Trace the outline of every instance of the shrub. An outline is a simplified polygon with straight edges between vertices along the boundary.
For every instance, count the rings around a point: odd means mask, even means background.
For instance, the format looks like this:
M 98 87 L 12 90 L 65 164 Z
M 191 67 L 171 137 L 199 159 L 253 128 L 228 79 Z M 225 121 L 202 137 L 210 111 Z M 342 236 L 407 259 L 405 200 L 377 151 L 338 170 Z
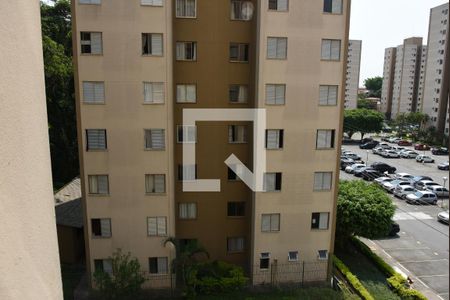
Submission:
M 356 237 L 352 237 L 352 241 L 353 243 L 359 251 L 368 257 L 375 265 L 380 271 L 386 275 L 386 277 L 390 277 L 398 273 L 388 264 L 381 258 L 377 255 L 366 245 L 357 238 Z
M 335 256 L 333 256 L 333 263 L 336 267 L 345 277 L 349 283 L 357 293 L 361 297 L 366 300 L 375 300 L 372 296 L 362 284 L 357 277 L 353 274 L 351 272 L 345 264 Z

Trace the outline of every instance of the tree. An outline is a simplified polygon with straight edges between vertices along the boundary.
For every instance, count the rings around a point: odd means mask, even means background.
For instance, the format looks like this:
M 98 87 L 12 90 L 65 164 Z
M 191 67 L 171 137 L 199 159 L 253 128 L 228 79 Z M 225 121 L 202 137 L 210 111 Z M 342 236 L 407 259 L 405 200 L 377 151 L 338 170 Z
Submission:
M 350 237 L 354 235 L 373 239 L 386 236 L 389 232 L 392 224 L 392 218 L 395 212 L 395 208 L 390 198 L 381 188 L 374 184 L 369 184 L 363 181 L 341 181 L 339 188 L 336 223 L 336 235 L 339 242 L 345 243 Z
M 378 112 L 373 110 L 361 109 L 356 109 L 352 110 L 344 110 L 344 132 L 348 134 L 349 138 L 351 138 L 355 132 L 361 132 L 361 140 L 366 133 L 372 133 L 381 131 L 383 127 L 384 118 L 382 114 Z
M 364 84 L 367 90 L 369 90 L 369 96 L 371 97 L 375 97 L 379 98 L 381 97 L 381 93 L 383 78 L 378 76 L 377 77 L 369 78 L 368 77 L 365 81 L 364 79 Z
M 112 263 L 112 274 L 100 270 L 94 271 L 94 281 L 98 289 L 101 296 L 105 299 L 119 299 L 117 300 L 126 299 L 136 299 L 141 291 L 141 286 L 146 280 L 140 268 L 139 262 L 136 258 L 132 258 L 130 253 L 123 254 L 121 250 L 117 249 L 110 258 Z
M 44 67 L 49 134 L 52 166 L 53 184 L 57 188 L 79 175 L 78 150 L 76 123 L 76 116 L 74 94 L 74 86 L 72 60 L 71 17 L 70 2 L 66 0 L 53 0 L 52 6 L 41 1 L 42 45 L 43 43 Z

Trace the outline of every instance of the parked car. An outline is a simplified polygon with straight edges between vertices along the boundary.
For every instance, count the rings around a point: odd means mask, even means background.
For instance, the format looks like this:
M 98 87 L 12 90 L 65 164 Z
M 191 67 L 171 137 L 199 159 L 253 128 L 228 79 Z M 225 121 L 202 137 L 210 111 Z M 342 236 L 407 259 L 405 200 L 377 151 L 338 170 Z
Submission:
M 424 151 L 430 150 L 430 147 L 428 145 L 424 144 L 423 144 L 417 143 L 419 144 L 415 144 L 414 147 L 415 150 Z
M 374 182 L 380 185 L 381 187 L 384 183 L 393 181 L 394 179 L 390 177 L 379 177 L 374 180 Z
M 412 143 L 410 141 L 404 140 L 400 140 L 397 144 L 400 146 L 412 146 Z
M 363 168 L 367 166 L 364 164 L 356 163 L 354 164 L 346 167 L 345 170 L 346 173 L 352 174 L 357 170 L 361 168 Z
M 415 158 L 417 162 L 424 163 L 434 163 L 434 159 L 431 157 L 427 155 L 419 155 Z
M 356 161 L 356 160 L 360 160 L 361 158 L 360 156 L 356 154 L 351 152 L 348 152 L 344 154 L 345 157 L 350 158 Z
M 449 155 L 449 152 L 447 148 L 442 148 L 443 147 L 439 148 L 433 148 L 431 151 L 433 155 Z
M 433 181 L 427 180 L 422 180 L 417 182 L 414 185 L 415 188 L 419 190 L 425 190 L 429 187 L 434 186 L 439 186 L 441 185 Z
M 397 235 L 398 232 L 400 232 L 400 225 L 397 223 L 393 221 L 392 220 L 390 232 L 389 231 L 388 236 L 392 237 Z
M 365 144 L 369 142 L 374 141 L 373 138 L 369 137 L 370 138 L 363 138 L 360 142 L 362 143 L 360 144 Z
M 417 176 L 413 177 L 410 181 L 413 186 L 416 185 L 414 184 L 420 181 L 425 180 L 433 181 L 433 179 L 427 176 Z
M 392 148 L 389 144 L 385 143 L 381 143 L 377 146 L 384 148 L 392 149 L 390 148 Z
M 352 159 L 350 158 L 343 156 L 345 157 L 341 157 L 340 162 L 340 164 L 341 170 L 345 170 L 346 167 L 350 165 L 352 165 L 356 162 Z
M 371 167 L 382 173 L 387 172 L 390 174 L 391 174 L 395 173 L 396 169 L 396 168 L 385 163 L 381 162 L 376 162 L 372 164 Z
M 444 198 L 444 197 L 448 198 L 449 196 L 449 190 L 446 188 L 442 186 L 436 185 L 431 185 L 433 186 L 429 186 L 425 189 L 427 190 L 434 193 L 438 197 Z
M 440 170 L 449 171 L 449 161 L 445 162 L 440 164 L 438 164 L 437 168 Z
M 382 186 L 384 189 L 390 193 L 392 193 L 396 187 L 397 188 L 399 186 L 409 186 L 410 184 L 409 182 L 402 180 L 392 180 L 394 181 L 384 183 Z
M 418 204 L 433 204 L 433 205 L 437 204 L 437 197 L 434 193 L 427 191 L 417 191 L 416 193 L 407 195 L 406 197 L 406 201 L 407 203 Z
M 361 149 L 373 149 L 378 146 L 379 142 L 374 140 L 370 141 L 364 144 L 362 144 L 358 147 Z
M 398 197 L 402 199 L 405 199 L 408 194 L 411 194 L 417 192 L 417 190 L 413 187 L 409 185 L 399 185 L 393 190 L 393 194 Z
M 437 217 L 438 221 L 448 224 L 449 224 L 449 210 L 445 211 L 443 211 L 438 214 Z
M 396 151 L 392 150 L 386 150 L 381 153 L 381 156 L 387 158 L 400 158 L 400 156 Z
M 388 139 L 388 142 L 391 143 L 397 143 L 402 139 L 397 137 L 396 137 L 392 137 Z
M 369 169 L 362 172 L 362 179 L 366 180 L 367 181 L 373 181 L 375 179 L 383 176 L 383 174 L 376 170 L 370 169 Z
M 404 151 L 400 154 L 402 158 L 408 158 L 406 159 L 412 158 L 414 159 L 420 154 L 416 152 L 411 150 L 407 150 L 409 151 Z
M 370 167 L 362 167 L 364 168 L 360 168 L 354 171 L 353 174 L 356 177 L 362 177 L 362 174 L 364 171 L 374 169 Z
M 395 176 L 396 179 L 401 179 L 407 181 L 409 181 L 414 178 L 414 176 L 408 173 L 397 173 Z

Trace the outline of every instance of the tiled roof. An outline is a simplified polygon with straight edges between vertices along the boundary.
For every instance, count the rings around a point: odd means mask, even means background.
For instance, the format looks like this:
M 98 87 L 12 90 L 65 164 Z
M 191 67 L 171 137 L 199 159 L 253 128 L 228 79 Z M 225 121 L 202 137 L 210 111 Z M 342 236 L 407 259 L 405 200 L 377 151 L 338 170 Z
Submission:
M 83 228 L 83 215 L 81 201 L 81 188 L 80 179 L 77 177 L 54 194 L 55 203 L 56 221 L 57 225 L 60 225 L 78 228 Z
M 80 198 L 81 198 L 81 185 L 80 178 L 76 177 L 71 182 L 67 184 L 54 194 L 55 201 L 55 205 L 56 204 L 73 200 Z

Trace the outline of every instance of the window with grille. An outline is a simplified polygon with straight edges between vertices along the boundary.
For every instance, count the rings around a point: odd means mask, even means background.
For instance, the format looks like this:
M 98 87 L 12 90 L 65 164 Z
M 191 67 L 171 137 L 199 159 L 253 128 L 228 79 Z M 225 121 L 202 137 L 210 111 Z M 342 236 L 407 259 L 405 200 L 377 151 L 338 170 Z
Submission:
M 334 148 L 334 144 L 335 130 L 317 130 L 316 139 L 316 148 L 319 149 L 330 149 Z
M 197 52 L 197 43 L 195 42 L 176 42 L 176 59 L 179 61 L 195 61 L 197 58 L 196 54 Z
M 262 214 L 261 227 L 262 232 L 276 232 L 280 231 L 280 214 Z
M 180 143 L 195 143 L 196 141 L 196 126 L 186 126 L 178 125 L 177 128 L 177 142 Z
M 322 60 L 328 60 L 339 61 L 340 59 L 341 44 L 341 40 L 323 39 L 322 42 L 321 52 L 321 56 Z
M 245 238 L 243 237 L 229 237 L 231 238 L 227 238 L 227 252 L 230 253 L 243 252 L 245 247 Z
M 88 175 L 89 189 L 89 194 L 94 194 L 105 195 L 109 194 L 109 182 L 108 175 Z
M 317 229 L 324 230 L 328 229 L 329 223 L 329 213 L 327 212 L 323 212 L 319 213 L 312 213 L 311 225 L 311 229 Z
M 267 58 L 270 59 L 286 59 L 287 57 L 287 38 L 283 37 L 268 37 L 267 42 Z
M 164 89 L 164 83 L 160 82 L 145 82 L 143 83 L 144 91 L 143 89 L 144 97 L 144 103 L 149 104 L 161 104 L 165 102 Z
M 247 126 L 243 125 L 230 125 L 229 128 L 229 143 L 246 143 L 247 141 Z
M 163 129 L 146 129 L 145 132 L 145 148 L 149 150 L 164 150 L 165 148 L 165 130 Z
M 179 218 L 182 219 L 196 219 L 197 217 L 197 204 L 195 203 L 180 203 L 179 206 Z
M 288 9 L 288 0 L 269 0 L 269 10 L 282 11 L 287 11 Z
M 227 207 L 227 216 L 230 217 L 244 217 L 245 215 L 245 202 L 228 202 Z
M 167 234 L 167 218 L 165 217 L 149 217 L 147 218 L 148 232 L 148 236 L 166 236 Z
M 196 103 L 196 85 L 194 84 L 177 84 L 177 103 Z
M 269 269 L 270 265 L 270 253 L 266 252 L 260 254 L 260 269 Z
M 142 33 L 142 55 L 146 55 L 161 56 L 163 55 L 163 35 L 158 33 Z
M 288 261 L 298 261 L 298 251 L 289 251 L 288 254 Z
M 267 84 L 266 87 L 266 104 L 273 105 L 284 105 L 285 103 L 285 99 L 286 85 L 282 84 Z
M 97 104 L 103 104 L 105 99 L 104 82 L 98 82 L 84 81 L 83 84 L 83 99 L 84 103 Z
M 145 186 L 146 192 L 147 194 L 160 193 L 165 193 L 165 175 L 163 174 L 146 174 L 145 177 Z
M 328 250 L 318 250 L 318 259 L 321 260 L 327 260 L 328 258 Z
M 107 144 L 106 129 L 86 129 L 86 149 L 87 151 L 98 150 L 106 150 L 107 148 Z
M 333 106 L 337 105 L 338 90 L 338 86 L 336 85 L 320 85 L 319 105 L 324 106 Z
M 229 56 L 230 61 L 235 62 L 248 62 L 249 60 L 249 46 L 248 44 L 240 43 L 231 43 L 230 46 L 230 51 Z
M 281 191 L 282 177 L 282 173 L 265 173 L 264 176 L 264 191 L 266 192 L 270 192 Z
M 111 227 L 111 219 L 103 218 L 101 219 L 91 219 L 91 229 L 92 235 L 93 237 L 97 237 L 108 238 L 112 236 Z
M 102 54 L 102 33 L 100 32 L 82 32 L 80 33 L 81 37 L 80 45 L 81 47 L 81 53 L 84 54 Z
M 152 274 L 168 274 L 168 258 L 166 257 L 150 257 L 149 260 L 149 273 Z
M 281 149 L 283 148 L 284 130 L 280 130 L 270 129 L 266 131 L 266 149 Z
M 248 86 L 246 85 L 230 85 L 229 90 L 229 101 L 232 103 L 247 103 L 248 99 Z
M 317 191 L 331 190 L 332 184 L 332 172 L 316 172 L 314 176 L 314 190 Z

